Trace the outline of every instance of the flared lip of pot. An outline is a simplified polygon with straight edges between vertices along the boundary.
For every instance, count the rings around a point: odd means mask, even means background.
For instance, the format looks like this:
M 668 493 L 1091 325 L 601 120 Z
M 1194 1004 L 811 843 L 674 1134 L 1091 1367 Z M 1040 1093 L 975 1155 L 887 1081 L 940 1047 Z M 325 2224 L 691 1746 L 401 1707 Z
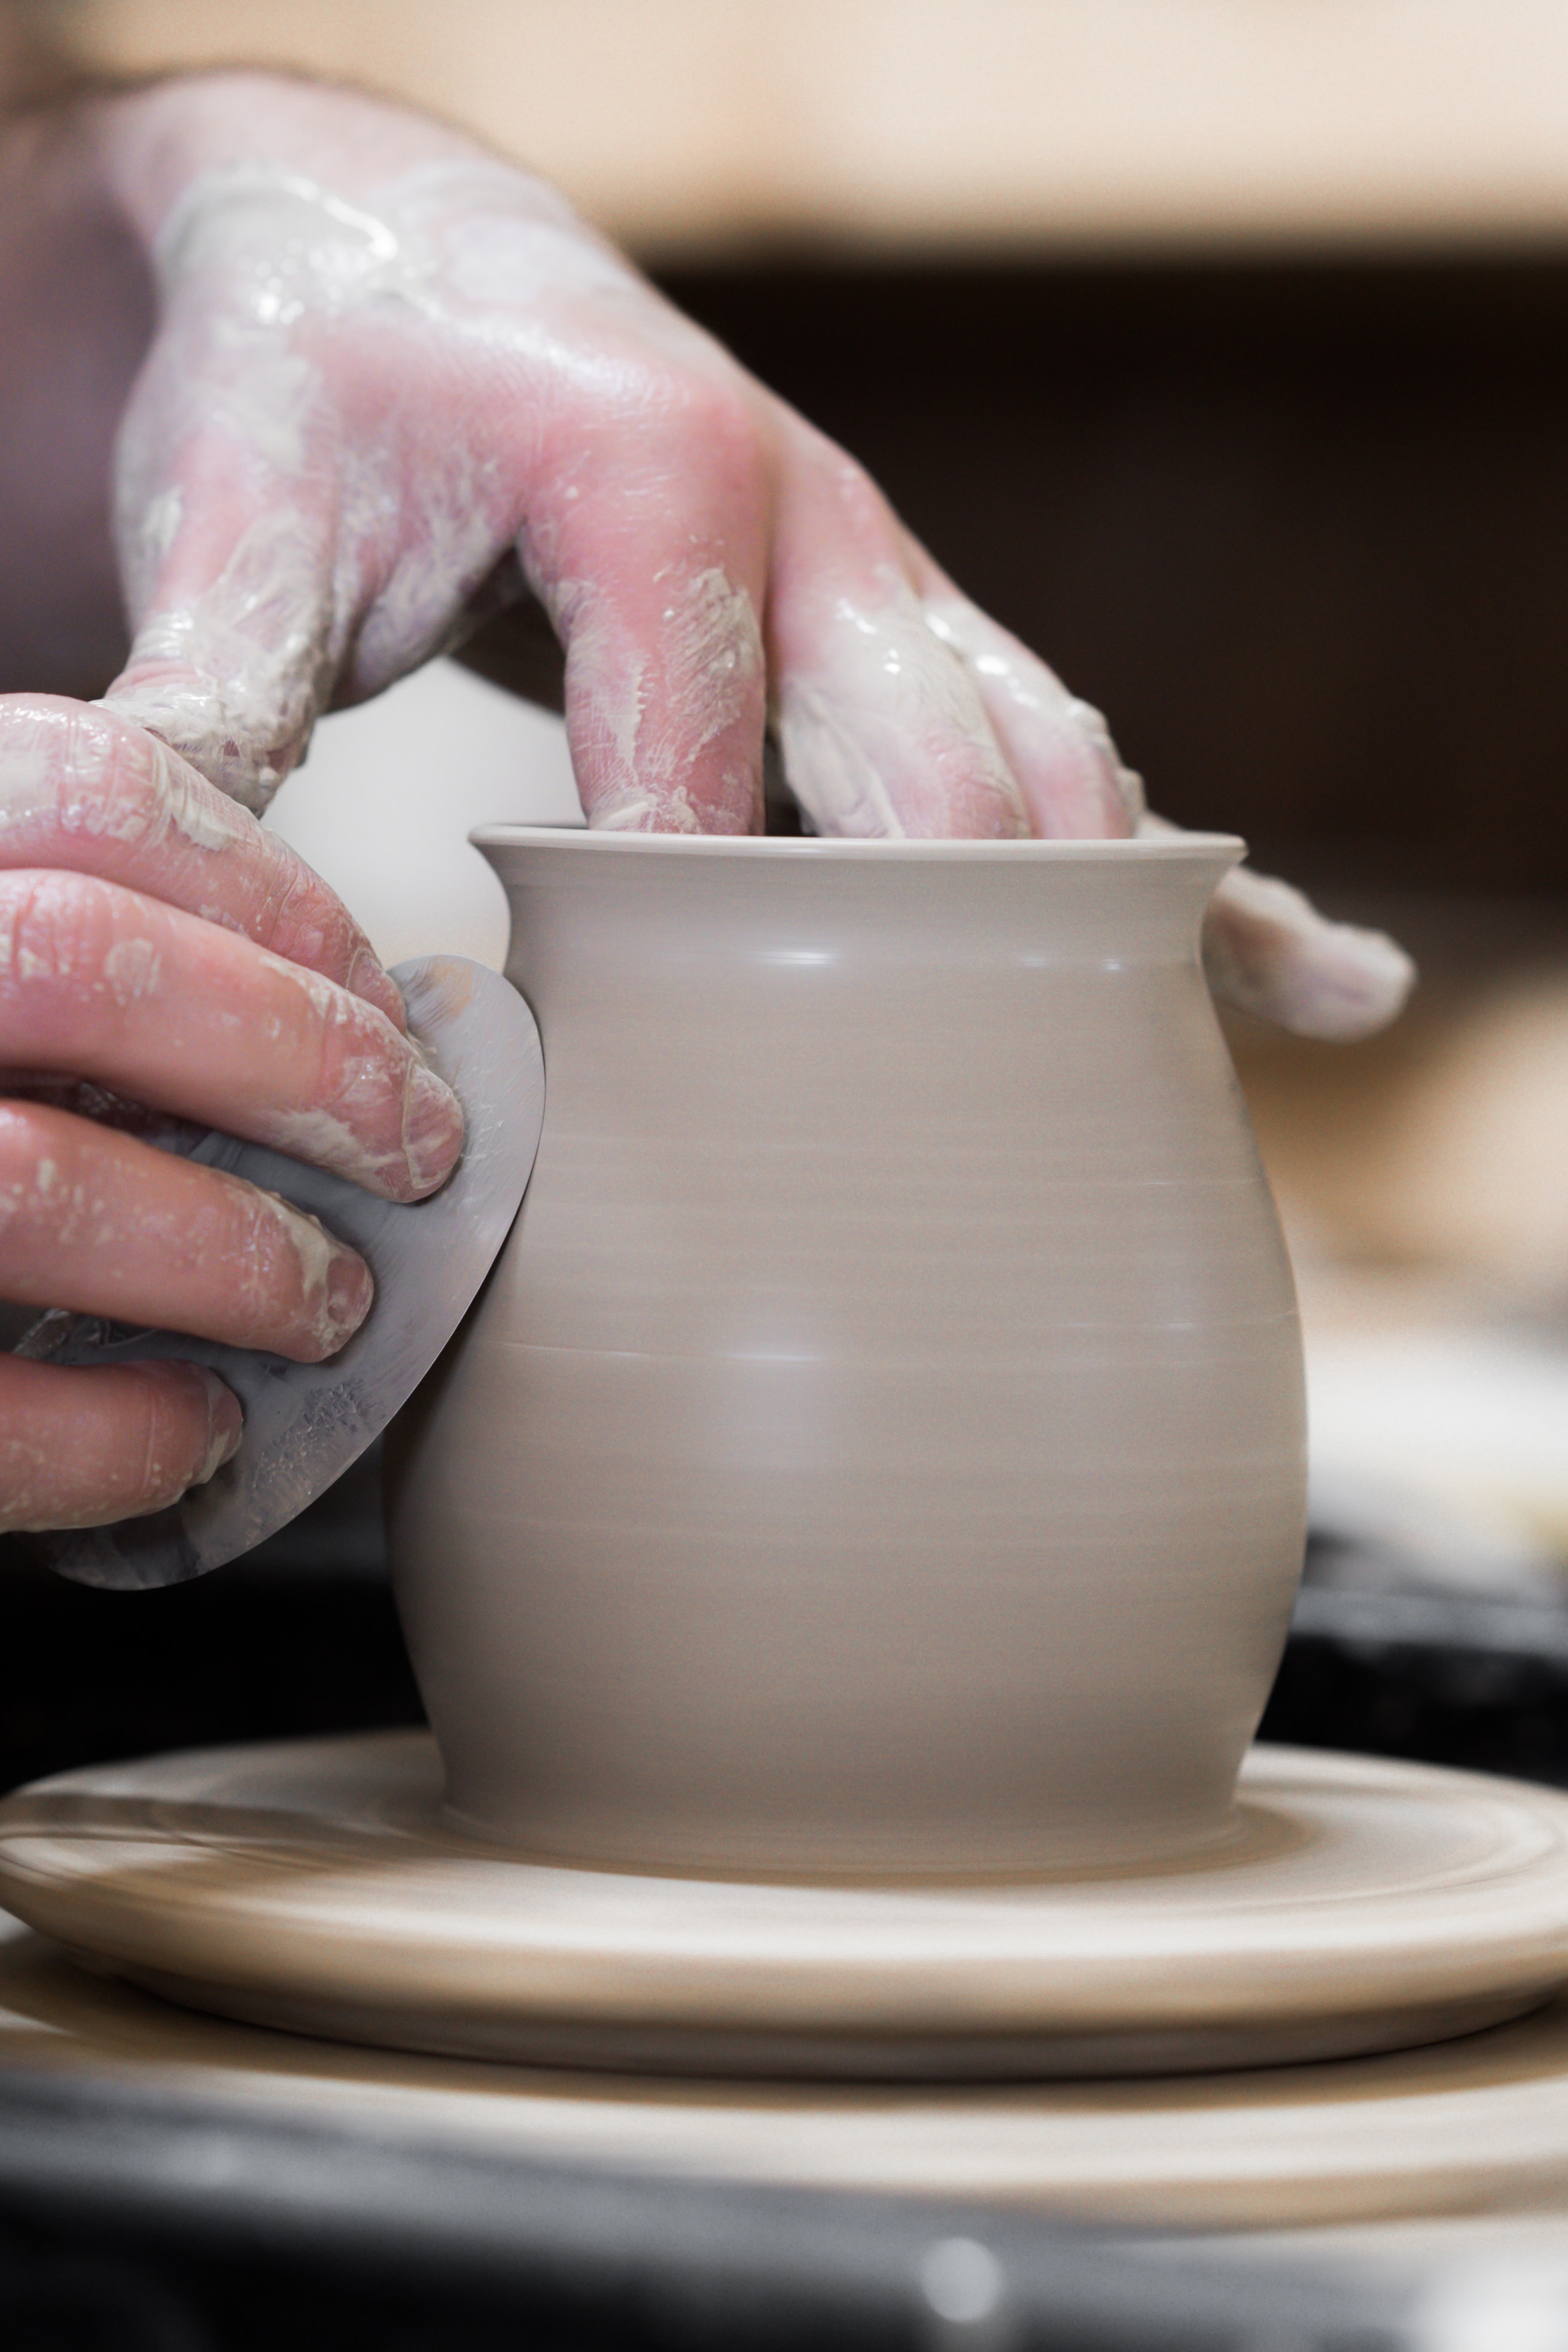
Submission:
M 492 824 L 472 829 L 468 840 L 483 852 L 549 846 L 581 856 L 897 863 L 931 864 L 1025 862 L 1040 864 L 1109 864 L 1146 861 L 1235 865 L 1248 854 L 1239 835 L 1186 831 L 1139 838 L 883 839 L 838 836 L 736 835 L 601 831 L 583 826 Z

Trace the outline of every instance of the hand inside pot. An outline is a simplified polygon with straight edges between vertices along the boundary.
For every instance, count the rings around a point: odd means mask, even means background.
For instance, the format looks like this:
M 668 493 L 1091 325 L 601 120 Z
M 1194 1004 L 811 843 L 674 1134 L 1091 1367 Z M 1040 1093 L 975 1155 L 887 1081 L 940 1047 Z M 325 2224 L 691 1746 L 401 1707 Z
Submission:
M 443 126 L 367 97 L 262 74 L 228 72 L 69 102 L 18 118 L 0 145 L 0 196 L 13 236 L 0 271 L 5 398 L 21 425 L 0 441 L 0 646 L 28 685 L 74 684 L 116 631 L 122 586 L 135 640 L 98 719 L 62 705 L 13 705 L 0 728 L 0 803 L 21 811 L 5 834 L 13 954 L 0 1053 L 360 1171 L 365 1182 L 407 1194 L 437 1183 L 458 1150 L 457 1116 L 398 1034 L 396 997 L 341 906 L 247 822 L 302 755 L 319 710 L 376 693 L 508 602 L 534 599 L 559 644 L 571 753 L 590 824 L 604 829 L 739 833 L 761 828 L 764 730 L 772 722 L 791 788 L 818 831 L 886 836 L 1122 836 L 1153 822 L 1101 719 L 946 578 L 861 468 L 672 307 L 549 188 Z M 35 1104 L 5 1113 L 16 1174 L 0 1291 L 304 1352 L 329 1352 L 365 1311 L 369 1277 L 350 1254 L 125 1135 Z M 10 1361 L 12 1449 L 0 1461 L 0 1524 L 87 1523 L 158 1507 L 235 1442 L 234 1404 L 192 1373 L 55 1372 Z M 1285 887 L 1239 873 L 1222 884 L 1208 931 L 1212 977 L 1229 998 L 1316 1034 L 1353 1036 L 1392 1016 L 1409 985 L 1409 964 L 1386 940 L 1325 922 Z M 120 583 L 97 496 L 111 453 Z

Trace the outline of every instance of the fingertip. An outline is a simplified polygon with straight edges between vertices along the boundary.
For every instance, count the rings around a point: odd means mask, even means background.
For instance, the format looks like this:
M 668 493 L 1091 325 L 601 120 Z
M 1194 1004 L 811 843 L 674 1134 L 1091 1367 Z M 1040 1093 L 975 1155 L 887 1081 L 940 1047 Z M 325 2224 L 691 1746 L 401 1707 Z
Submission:
M 1399 1015 L 1418 977 L 1412 959 L 1386 934 L 1326 919 L 1294 887 L 1243 868 L 1226 876 L 1212 903 L 1204 935 L 1205 963 L 1215 993 L 1229 1003 L 1301 1035 L 1330 1042 L 1353 1043 L 1375 1034 Z
M 203 1461 L 191 1481 L 192 1486 L 203 1486 L 237 1453 L 243 1437 L 244 1413 L 238 1399 L 215 1372 L 205 1367 L 191 1367 L 200 1377 L 205 1392 L 207 1444 Z
M 1068 709 L 1082 743 L 1088 767 L 1082 784 L 1086 803 L 1098 802 L 1098 812 L 1093 820 L 1097 832 L 1108 838 L 1125 837 L 1135 835 L 1147 812 L 1142 776 L 1123 761 L 1105 718 L 1094 705 L 1072 696 Z
M 215 1372 L 187 1359 L 145 1359 L 119 1368 L 142 1385 L 146 1417 L 143 1465 L 138 1490 L 125 1495 L 119 1516 L 143 1517 L 178 1500 L 181 1495 L 209 1481 L 237 1451 L 243 1433 L 244 1413 L 238 1399 Z
M 402 1139 L 412 1199 L 424 1198 L 438 1189 L 452 1173 L 463 1151 L 465 1130 L 464 1112 L 456 1096 L 433 1070 L 416 1059 L 411 1065 L 404 1099 Z
M 375 1286 L 370 1266 L 359 1254 L 342 1244 L 334 1242 L 332 1258 L 327 1272 L 324 1300 L 319 1326 L 319 1353 L 315 1360 L 328 1360 L 340 1351 L 364 1322 L 374 1301 Z
M 1385 934 L 1348 925 L 1323 923 L 1318 935 L 1302 944 L 1285 980 L 1278 1019 L 1295 1033 L 1332 1042 L 1354 1043 L 1377 1034 L 1401 1014 L 1418 977 L 1414 961 Z
M 370 1266 L 359 1252 L 328 1229 L 319 1218 L 276 1193 L 262 1192 L 250 1197 L 254 1209 L 277 1225 L 287 1236 L 292 1255 L 287 1307 L 277 1321 L 262 1326 L 247 1344 L 271 1347 L 296 1362 L 322 1362 L 337 1355 L 363 1322 L 374 1299 L 374 1283 Z

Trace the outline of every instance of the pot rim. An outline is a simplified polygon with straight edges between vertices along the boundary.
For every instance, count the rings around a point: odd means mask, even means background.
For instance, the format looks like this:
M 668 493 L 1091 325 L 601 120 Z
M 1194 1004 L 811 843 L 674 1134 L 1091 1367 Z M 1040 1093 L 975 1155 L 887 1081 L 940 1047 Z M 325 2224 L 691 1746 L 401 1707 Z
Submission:
M 1032 863 L 1184 862 L 1224 857 L 1233 863 L 1247 856 L 1247 843 L 1236 835 L 1201 832 L 1166 833 L 1141 838 L 901 838 L 649 833 L 595 830 L 586 825 L 492 824 L 474 827 L 466 837 L 479 850 L 549 845 L 584 854 L 858 861 L 882 860 L 918 863 L 975 863 L 1024 860 Z

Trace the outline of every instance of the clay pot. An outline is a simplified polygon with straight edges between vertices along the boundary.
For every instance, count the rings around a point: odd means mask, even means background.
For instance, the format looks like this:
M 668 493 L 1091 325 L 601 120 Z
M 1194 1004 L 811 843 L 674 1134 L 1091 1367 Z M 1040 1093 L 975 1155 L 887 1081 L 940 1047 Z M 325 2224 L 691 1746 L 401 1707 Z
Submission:
M 1197 957 L 1202 911 L 1240 845 L 1208 835 L 1127 843 L 894 843 L 640 836 L 495 827 L 476 836 L 509 891 L 512 976 L 539 1021 L 548 1075 L 544 1135 L 521 1216 L 477 1307 L 416 1402 L 392 1482 L 390 1531 L 399 1602 L 459 1820 L 538 1853 L 626 1866 L 836 1874 L 1070 1871 L 1186 1851 L 1225 1834 L 1237 1772 L 1281 1652 L 1305 1525 L 1302 1378 L 1292 1279 L 1267 1185 Z

